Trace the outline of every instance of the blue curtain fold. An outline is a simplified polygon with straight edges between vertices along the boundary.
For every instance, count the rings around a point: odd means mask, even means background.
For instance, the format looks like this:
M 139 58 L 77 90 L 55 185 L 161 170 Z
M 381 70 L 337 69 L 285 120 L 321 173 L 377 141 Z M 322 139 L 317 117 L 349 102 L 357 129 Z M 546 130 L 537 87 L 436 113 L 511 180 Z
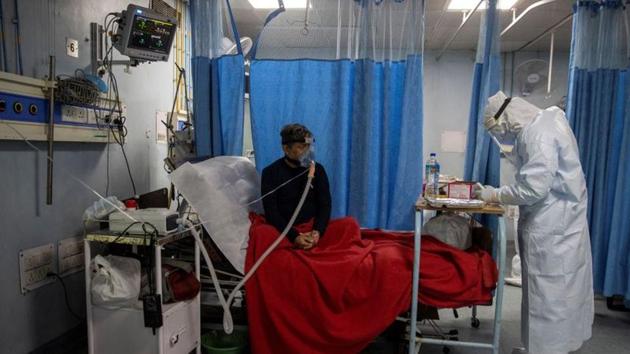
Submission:
M 421 190 L 422 122 L 422 56 L 408 56 L 406 61 L 378 62 L 369 59 L 355 60 L 255 60 L 250 67 L 252 127 L 257 166 L 260 170 L 282 155 L 279 132 L 283 125 L 293 122 L 303 122 L 315 135 L 316 159 L 325 166 L 330 180 L 334 217 L 349 215 L 356 217 L 363 226 L 410 230 L 413 224 L 413 205 Z
M 223 28 L 223 11 L 228 11 L 234 42 L 238 44 L 240 40 L 228 0 L 192 0 L 190 5 L 192 22 L 192 46 L 193 106 L 195 133 L 196 156 L 242 155 L 243 144 L 244 106 L 244 58 L 239 44 L 237 55 L 224 55 L 221 43 L 225 36 Z
M 500 180 L 500 161 L 499 150 L 492 142 L 483 125 L 483 115 L 488 98 L 496 93 L 500 88 L 500 80 L 501 68 L 499 40 L 499 21 L 496 8 L 497 0 L 489 0 L 480 28 L 477 56 L 474 71 L 471 102 L 468 124 L 466 156 L 465 160 L 464 175 L 465 180 L 479 182 L 485 185 L 499 186 Z M 496 234 L 498 227 L 497 217 L 482 217 L 482 221 Z
M 623 295 L 630 302 L 630 218 L 627 211 L 630 207 L 630 128 L 630 62 L 628 54 L 628 38 L 625 31 L 625 9 L 621 1 L 579 1 L 574 9 L 573 35 L 571 51 L 567 114 L 578 143 L 582 165 L 587 183 L 589 202 L 588 214 L 593 256 L 594 285 L 595 291 L 606 296 Z
M 467 135 L 467 144 L 464 175 L 465 179 L 472 180 L 491 185 L 498 186 L 499 182 L 499 150 L 491 141 L 483 126 L 483 114 L 488 98 L 497 92 L 500 88 L 500 79 L 501 65 L 499 53 L 499 26 L 496 10 L 497 0 L 489 0 L 488 8 L 485 12 L 484 19 L 481 25 L 474 74 Z

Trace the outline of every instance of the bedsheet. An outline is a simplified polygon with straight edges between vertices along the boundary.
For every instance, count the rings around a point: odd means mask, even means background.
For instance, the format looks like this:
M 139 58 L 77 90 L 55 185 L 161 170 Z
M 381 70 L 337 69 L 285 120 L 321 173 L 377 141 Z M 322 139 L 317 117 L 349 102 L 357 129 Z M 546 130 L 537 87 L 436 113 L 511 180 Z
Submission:
M 307 251 L 295 249 L 288 240 L 284 240 L 270 255 L 246 284 L 246 298 L 251 346 L 254 353 L 356 353 L 364 348 L 393 322 L 398 315 L 410 308 L 413 259 L 413 234 L 361 229 L 353 217 L 331 220 L 327 230 L 316 247 Z M 497 278 L 496 265 L 486 252 L 476 249 L 461 251 L 427 235 L 422 238 L 422 246 L 419 299 L 422 303 L 440 308 L 484 304 L 490 302 Z M 251 214 L 252 223 L 245 268 L 249 269 L 280 233 L 273 227 L 265 223 L 263 216 Z M 297 226 L 301 232 L 310 230 L 312 223 Z

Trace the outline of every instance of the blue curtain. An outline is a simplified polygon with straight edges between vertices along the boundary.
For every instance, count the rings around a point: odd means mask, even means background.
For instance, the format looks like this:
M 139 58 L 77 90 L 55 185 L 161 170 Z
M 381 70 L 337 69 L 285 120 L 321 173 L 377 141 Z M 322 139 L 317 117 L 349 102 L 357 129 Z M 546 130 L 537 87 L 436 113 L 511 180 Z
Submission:
M 630 133 L 630 62 L 628 54 L 628 37 L 626 31 L 626 11 L 621 1 L 579 1 L 574 8 L 573 35 L 571 53 L 567 113 L 578 143 L 582 165 L 586 176 L 589 201 L 588 217 L 592 244 L 595 291 L 606 296 L 623 295 L 630 301 L 630 218 L 627 213 L 630 208 Z
M 253 139 L 257 166 L 260 170 L 283 155 L 279 132 L 285 124 L 296 122 L 304 124 L 314 133 L 316 159 L 325 166 L 330 182 L 333 201 L 333 217 L 349 215 L 357 218 L 362 226 L 406 230 L 413 229 L 413 205 L 420 193 L 422 182 L 422 55 L 420 51 L 408 55 L 402 60 L 377 60 L 370 58 L 327 60 L 304 59 L 288 60 L 269 59 L 252 61 L 250 69 L 250 98 Z M 363 1 L 360 14 L 371 14 L 371 8 L 381 5 L 382 1 Z M 387 0 L 386 6 L 400 6 L 403 0 Z M 407 4 L 415 7 L 416 0 L 410 0 Z M 387 55 L 382 50 L 377 55 Z M 414 27 L 419 33 L 422 28 Z
M 255 60 L 250 67 L 252 127 L 257 166 L 260 170 L 282 155 L 279 132 L 283 125 L 293 122 L 302 122 L 314 133 L 317 160 L 325 166 L 330 179 L 334 216 L 352 215 L 358 219 L 362 226 L 395 229 L 412 229 L 412 207 L 421 190 L 422 122 L 422 56 L 412 56 L 405 61 L 384 63 L 367 60 L 352 61 L 348 60 L 333 61 L 301 60 L 282 61 L 274 60 Z
M 192 47 L 193 91 L 194 97 L 193 104 L 196 156 L 242 155 L 243 139 L 244 77 L 244 60 L 238 34 L 230 6 L 229 0 L 194 0 L 190 3 L 192 23 Z M 238 53 L 234 55 L 224 55 L 225 49 L 221 47 L 225 36 L 223 26 L 223 10 L 228 12 L 231 24 L 233 38 L 238 48 Z
M 490 0 L 481 25 L 477 53 L 477 58 L 475 64 L 467 136 L 467 144 L 464 175 L 465 179 L 491 185 L 498 186 L 499 182 L 499 153 L 483 126 L 483 114 L 488 98 L 496 93 L 499 89 L 501 66 L 499 51 L 499 23 L 496 11 L 497 0 Z
M 467 144 L 464 173 L 465 180 L 472 181 L 477 181 L 485 185 L 499 186 L 500 180 L 500 161 L 499 150 L 492 142 L 483 125 L 483 115 L 488 98 L 496 93 L 500 88 L 500 80 L 501 68 L 499 38 L 499 21 L 496 10 L 497 0 L 488 0 L 488 8 L 482 18 L 480 29 L 476 60 L 475 64 L 467 136 Z M 482 222 L 495 232 L 498 230 L 496 217 L 484 217 Z

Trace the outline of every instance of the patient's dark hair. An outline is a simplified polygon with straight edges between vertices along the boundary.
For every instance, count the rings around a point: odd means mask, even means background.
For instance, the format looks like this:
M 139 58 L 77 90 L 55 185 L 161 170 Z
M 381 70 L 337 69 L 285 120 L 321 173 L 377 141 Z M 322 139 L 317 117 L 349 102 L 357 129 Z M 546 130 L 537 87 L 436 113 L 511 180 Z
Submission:
M 300 124 L 288 124 L 282 128 L 280 133 L 282 140 L 282 145 L 289 145 L 300 142 L 305 142 L 305 137 L 312 137 L 312 133 L 304 126 Z

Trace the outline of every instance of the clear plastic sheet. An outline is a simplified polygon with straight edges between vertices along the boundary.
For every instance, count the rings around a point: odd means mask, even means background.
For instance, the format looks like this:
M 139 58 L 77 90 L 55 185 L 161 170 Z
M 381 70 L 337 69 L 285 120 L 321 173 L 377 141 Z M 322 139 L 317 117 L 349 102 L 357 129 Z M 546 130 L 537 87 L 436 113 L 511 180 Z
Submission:
M 187 163 L 181 166 L 171 174 L 171 180 L 177 189 L 198 214 L 203 226 L 223 254 L 237 270 L 243 273 L 250 226 L 249 212 L 262 213 L 262 203 L 258 201 L 250 205 L 249 203 L 259 198 L 260 192 L 260 178 L 254 166 L 248 158 L 234 156 L 220 156 L 195 164 Z

